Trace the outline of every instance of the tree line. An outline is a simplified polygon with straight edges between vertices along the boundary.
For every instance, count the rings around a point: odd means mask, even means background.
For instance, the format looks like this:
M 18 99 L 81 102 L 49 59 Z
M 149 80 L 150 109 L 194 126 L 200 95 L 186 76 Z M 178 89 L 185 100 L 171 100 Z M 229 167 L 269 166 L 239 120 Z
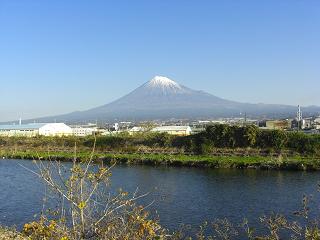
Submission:
M 289 150 L 303 154 L 308 154 L 312 155 L 316 154 L 320 154 L 320 135 L 314 134 L 306 134 L 302 132 L 289 132 L 281 130 L 262 130 L 253 125 L 247 126 L 232 126 L 220 124 L 216 125 L 212 125 L 207 127 L 205 131 L 195 135 L 175 139 L 174 145 L 181 147 L 184 147 L 196 153 L 202 153 L 209 152 L 211 148 L 253 148 L 268 149 L 276 151 Z
M 314 134 L 306 134 L 302 132 L 289 132 L 281 130 L 263 130 L 253 125 L 245 126 L 232 126 L 222 124 L 212 125 L 206 127 L 205 131 L 189 136 L 174 136 L 163 133 L 153 133 L 139 134 L 131 136 L 125 134 L 121 135 L 104 137 L 98 137 L 96 144 L 99 147 L 109 146 L 115 148 L 119 148 L 142 145 L 150 147 L 166 147 L 183 148 L 185 151 L 200 154 L 210 153 L 214 148 L 253 148 L 266 149 L 274 151 L 289 150 L 302 154 L 311 155 L 320 154 L 320 135 Z M 84 144 L 92 147 L 93 139 L 88 139 Z
M 195 154 L 209 154 L 216 149 L 244 149 L 248 148 L 275 151 L 289 150 L 300 154 L 309 155 L 320 155 L 320 135 L 316 134 L 306 134 L 302 132 L 289 132 L 281 130 L 263 130 L 253 125 L 245 126 L 232 126 L 221 124 L 211 125 L 206 127 L 205 131 L 189 136 L 175 136 L 164 133 L 153 133 L 149 132 L 130 135 L 127 133 L 121 133 L 116 135 L 91 137 L 79 138 L 81 137 L 42 137 L 40 136 L 32 138 L 20 137 L 0 137 L 0 147 L 23 146 L 29 149 L 34 149 L 45 148 L 49 146 L 58 147 L 73 148 L 76 142 L 78 149 L 82 148 L 91 149 L 95 141 L 97 150 L 106 151 L 104 150 L 133 152 L 142 146 L 150 149 L 169 148 L 179 149 L 183 152 L 187 152 Z

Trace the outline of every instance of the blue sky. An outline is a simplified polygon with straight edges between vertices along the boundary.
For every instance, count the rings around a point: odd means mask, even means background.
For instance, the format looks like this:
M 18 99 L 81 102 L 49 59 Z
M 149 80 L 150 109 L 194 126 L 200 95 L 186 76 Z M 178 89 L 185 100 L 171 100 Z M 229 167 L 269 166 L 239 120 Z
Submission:
M 147 0 L 87 1 L 55 0 L 31 1 L 0 0 L 0 121 L 51 115 L 86 109 L 107 103 L 127 93 L 150 79 L 155 75 L 163 75 L 191 88 L 204 90 L 215 95 L 236 101 L 258 103 L 257 102 L 310 105 L 320 105 L 320 0 L 271 0 L 267 1 L 245 0 L 224 1 L 202 0 L 197 1 L 185 0 L 169 0 L 153 1 Z

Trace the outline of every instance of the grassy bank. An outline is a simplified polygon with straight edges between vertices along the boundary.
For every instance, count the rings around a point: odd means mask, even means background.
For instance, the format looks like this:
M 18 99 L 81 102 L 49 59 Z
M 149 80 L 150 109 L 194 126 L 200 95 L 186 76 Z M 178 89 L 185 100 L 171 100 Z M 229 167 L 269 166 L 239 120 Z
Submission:
M 14 240 L 12 239 L 19 240 L 27 240 L 30 238 L 26 238 L 28 237 L 22 235 L 22 234 L 18 232 L 13 229 L 11 229 L 4 227 L 0 226 L 0 239 L 3 240 Z
M 170 154 L 122 153 L 95 153 L 93 157 L 95 161 L 104 161 L 108 163 L 116 162 L 118 164 L 147 165 L 158 166 L 156 165 L 175 166 L 200 167 L 213 168 L 236 168 L 243 169 L 247 168 L 260 169 L 299 170 L 320 170 L 320 159 L 313 157 L 292 156 L 288 157 L 278 156 L 218 156 L 202 155 Z M 7 152 L 1 151 L 0 154 L 1 158 L 20 159 L 48 159 L 64 161 L 71 161 L 74 157 L 74 153 L 70 152 L 57 151 L 55 152 L 37 152 L 27 151 Z M 82 151 L 77 153 L 77 159 L 82 160 L 88 159 L 91 154 L 89 151 Z

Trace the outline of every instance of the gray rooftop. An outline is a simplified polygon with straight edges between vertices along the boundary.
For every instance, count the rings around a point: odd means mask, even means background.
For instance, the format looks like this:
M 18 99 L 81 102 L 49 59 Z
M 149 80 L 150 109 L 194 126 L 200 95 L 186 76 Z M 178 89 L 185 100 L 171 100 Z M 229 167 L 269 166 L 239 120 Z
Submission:
M 185 131 L 190 129 L 190 127 L 188 126 L 158 126 L 160 127 L 156 127 L 151 130 L 153 131 Z
M 34 123 L 30 124 L 14 125 L 0 125 L 0 131 L 3 130 L 1 131 L 12 130 L 36 130 L 46 125 L 48 123 Z

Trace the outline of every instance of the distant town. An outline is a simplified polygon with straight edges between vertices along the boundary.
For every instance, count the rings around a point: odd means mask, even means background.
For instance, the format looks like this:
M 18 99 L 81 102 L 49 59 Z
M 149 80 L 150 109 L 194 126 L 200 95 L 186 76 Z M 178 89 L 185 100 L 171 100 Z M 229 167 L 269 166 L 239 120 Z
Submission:
M 23 124 L 21 118 L 18 123 L 7 125 L 0 125 L 0 136 L 5 136 L 9 137 L 20 136 L 30 137 L 41 136 L 70 136 L 83 137 L 95 135 L 100 135 L 104 136 L 109 135 L 113 135 L 121 133 L 127 133 L 131 135 L 136 134 L 150 132 L 167 133 L 167 134 L 184 136 L 198 133 L 205 130 L 206 126 L 216 124 L 223 124 L 240 126 L 251 125 L 257 126 L 261 129 L 273 129 L 289 131 L 301 131 L 310 134 L 320 134 L 320 116 L 317 116 L 304 118 L 301 111 L 300 106 L 297 109 L 296 117 L 291 119 L 266 119 L 260 120 L 247 118 L 245 113 L 244 117 L 232 118 L 226 118 L 199 120 L 175 120 L 175 119 L 164 121 L 156 120 L 152 121 L 132 122 L 127 122 L 99 123 L 76 124 L 56 123 L 31 123 Z

